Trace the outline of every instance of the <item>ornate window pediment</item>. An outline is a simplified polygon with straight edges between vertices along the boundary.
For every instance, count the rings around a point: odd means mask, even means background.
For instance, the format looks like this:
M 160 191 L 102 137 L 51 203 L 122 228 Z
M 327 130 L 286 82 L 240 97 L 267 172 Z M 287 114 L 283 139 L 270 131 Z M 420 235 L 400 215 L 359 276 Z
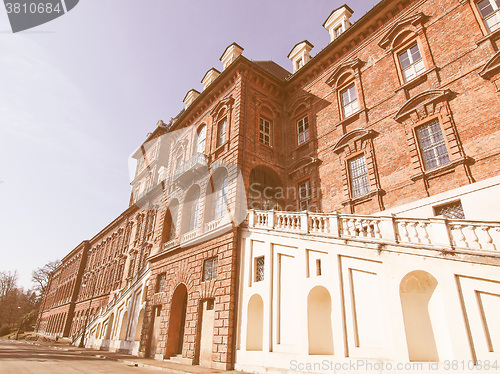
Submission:
M 396 121 L 401 122 L 405 117 L 418 110 L 424 107 L 428 104 L 437 101 L 443 101 L 451 94 L 451 90 L 442 90 L 436 89 L 426 91 L 419 94 L 409 100 L 401 107 L 397 113 L 394 118 Z
M 395 47 L 394 43 L 399 35 L 400 35 L 404 32 L 411 32 L 414 34 L 416 34 L 421 26 L 425 19 L 425 15 L 421 12 L 412 15 L 407 17 L 394 24 L 384 35 L 377 45 L 385 49 L 389 47 L 393 48 Z
M 346 147 L 350 144 L 354 143 L 358 140 L 363 140 L 363 139 L 375 137 L 376 134 L 374 130 L 368 129 L 363 129 L 359 128 L 361 129 L 356 129 L 349 132 L 341 137 L 337 142 L 332 149 L 337 154 L 343 151 L 345 147 Z
M 345 74 L 351 74 L 354 76 L 359 73 L 359 69 L 362 64 L 361 60 L 357 58 L 354 58 L 339 65 L 333 72 L 327 80 L 326 83 L 336 89 L 338 85 L 339 79 Z
M 479 73 L 480 76 L 486 79 L 488 79 L 500 71 L 500 50 L 493 55 L 493 56 L 486 64 L 483 68 Z
M 225 108 L 227 113 L 230 110 L 231 106 L 234 102 L 234 98 L 232 97 L 228 97 L 219 101 L 214 107 L 210 113 L 210 114 L 215 121 L 219 116 L 218 116 L 221 110 Z

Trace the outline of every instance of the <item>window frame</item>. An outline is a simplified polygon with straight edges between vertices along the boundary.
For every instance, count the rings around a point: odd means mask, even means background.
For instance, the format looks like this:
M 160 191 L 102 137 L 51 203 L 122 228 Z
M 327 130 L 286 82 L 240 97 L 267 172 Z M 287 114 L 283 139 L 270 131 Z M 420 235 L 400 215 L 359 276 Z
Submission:
M 196 137 L 195 152 L 198 153 L 205 154 L 206 147 L 207 131 L 207 127 L 206 125 L 202 125 L 197 131 L 196 133 Z M 200 137 L 200 133 L 201 135 L 203 131 L 204 135 L 204 138 Z M 201 147 L 202 142 L 203 143 L 203 147 Z
M 434 216 L 438 216 L 443 215 L 445 218 L 450 219 L 466 219 L 465 212 L 463 208 L 463 203 L 462 205 L 461 199 L 458 199 L 434 206 L 433 205 L 433 210 Z M 453 206 L 454 205 L 455 205 L 459 206 L 463 215 L 463 218 L 455 218 L 449 217 L 444 214 L 440 214 L 442 209 Z
M 156 281 L 155 289 L 155 293 L 165 292 L 166 280 L 166 272 L 161 272 L 163 273 L 158 274 Z
M 427 70 L 427 65 L 424 56 L 422 52 L 422 48 L 419 41 L 414 39 L 411 39 L 401 47 L 395 51 L 395 57 L 397 61 L 399 73 L 403 84 L 405 84 L 413 81 L 419 77 L 425 74 Z M 403 67 L 402 63 L 401 56 L 406 53 L 409 58 L 413 59 L 411 52 L 411 48 L 417 47 L 420 57 L 421 58 L 415 61 L 411 61 L 410 65 Z M 415 74 L 410 80 L 405 75 L 405 71 L 409 70 L 411 67 Z M 422 61 L 423 68 L 417 72 L 415 68 L 419 61 Z
M 296 134 L 297 146 L 301 146 L 309 141 L 310 141 L 311 137 L 310 130 L 309 115 L 307 114 L 303 114 L 296 122 Z M 300 126 L 302 125 L 298 124 L 302 121 L 304 129 L 303 131 L 300 131 Z M 305 129 L 305 122 L 306 124 L 305 119 L 307 119 L 307 129 Z M 304 138 L 305 139 L 301 140 L 301 137 L 304 133 Z
M 340 112 L 341 119 L 345 119 L 350 117 L 356 114 L 360 109 L 360 103 L 358 91 L 356 83 L 354 79 L 350 79 L 340 86 L 337 91 L 338 92 L 338 96 Z M 348 102 L 347 105 L 344 105 L 343 94 L 345 93 L 349 93 L 351 89 L 354 89 L 355 99 Z M 356 102 L 356 109 L 352 111 L 348 114 L 346 112 L 346 107 L 352 105 L 353 102 Z
M 475 9 L 476 9 L 479 16 L 485 29 L 487 35 L 491 34 L 499 30 L 500 30 L 500 4 L 495 3 L 499 0 L 486 0 L 480 1 L 474 0 Z M 492 9 L 493 9 L 493 12 L 486 16 L 483 16 L 481 9 L 478 4 L 484 1 L 487 1 Z M 498 18 L 498 22 L 496 24 L 496 28 L 492 30 L 488 24 L 487 21 L 488 18 L 494 18 L 492 17 Z
M 263 256 L 258 256 L 254 258 L 254 281 L 255 283 L 259 282 L 263 282 L 265 279 L 265 256 L 261 255 Z M 259 261 L 262 260 L 262 277 L 260 277 L 259 265 Z
M 271 147 L 273 146 L 273 138 L 272 134 L 273 130 L 273 124 L 272 120 L 271 120 L 266 117 L 261 115 L 259 118 L 258 140 L 260 144 L 262 144 Z M 262 123 L 263 121 L 268 123 L 269 131 L 267 132 L 262 130 Z M 262 134 L 265 138 L 267 135 L 268 139 L 268 143 L 262 141 Z
M 206 282 L 215 280 L 217 279 L 218 265 L 218 258 L 217 256 L 214 256 L 204 259 L 203 264 L 202 282 Z M 208 264 L 211 263 L 211 267 L 209 275 L 207 272 L 207 264 Z
M 423 123 L 416 124 L 413 128 L 413 134 L 415 141 L 417 145 L 417 149 L 421 165 L 422 170 L 426 172 L 437 169 L 451 163 L 450 151 L 447 140 L 444 133 L 442 123 L 438 117 L 429 118 L 429 119 Z M 433 144 L 433 147 L 424 149 L 422 145 L 422 141 L 419 136 L 418 129 L 428 126 L 430 126 L 433 124 L 437 124 L 440 130 L 440 134 L 442 138 L 442 142 L 437 144 Z M 427 162 L 425 157 L 424 152 L 429 149 L 433 149 L 434 150 L 442 144 L 446 149 L 447 162 L 439 164 L 433 167 L 427 167 Z M 435 155 L 434 159 L 439 160 L 439 154 Z
M 307 178 L 302 180 L 297 183 L 297 190 L 298 194 L 297 199 L 298 207 L 299 211 L 303 211 L 305 210 L 309 211 L 312 206 L 312 201 L 313 199 L 311 178 Z M 301 189 L 301 185 L 308 185 L 307 189 L 309 193 L 307 197 L 306 198 L 302 198 Z M 303 205 L 302 207 L 303 202 L 307 202 L 307 206 L 306 209 L 303 209 Z
M 359 152 L 346 159 L 346 168 L 349 184 L 348 182 L 350 198 L 353 199 L 357 199 L 370 193 L 371 192 L 370 179 L 370 174 L 368 169 L 368 165 L 365 152 Z M 365 173 L 355 178 L 353 178 L 351 163 L 363 157 Z M 362 189 L 359 194 L 355 194 L 354 180 L 366 179 L 366 185 L 367 189 Z M 365 185 L 364 181 L 361 186 Z
M 225 144 L 227 143 L 228 139 L 227 140 L 228 130 L 228 118 L 229 117 L 225 116 L 224 117 L 217 121 L 216 145 L 216 149 L 221 147 Z M 221 125 L 224 124 L 223 128 L 225 132 L 221 132 Z M 223 139 L 221 139 L 221 135 L 223 135 Z

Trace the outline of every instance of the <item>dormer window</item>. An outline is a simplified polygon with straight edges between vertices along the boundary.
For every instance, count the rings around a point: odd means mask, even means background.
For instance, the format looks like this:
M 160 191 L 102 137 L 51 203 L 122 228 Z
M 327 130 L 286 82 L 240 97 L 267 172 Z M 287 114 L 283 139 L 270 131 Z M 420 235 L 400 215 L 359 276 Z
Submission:
M 311 43 L 305 40 L 294 46 L 288 56 L 288 57 L 293 63 L 294 72 L 298 71 L 301 67 L 302 68 L 311 58 L 309 51 L 314 47 Z
M 346 5 L 343 6 L 332 11 L 328 18 L 323 25 L 329 32 L 332 41 L 336 39 L 351 26 L 350 19 L 354 11 Z

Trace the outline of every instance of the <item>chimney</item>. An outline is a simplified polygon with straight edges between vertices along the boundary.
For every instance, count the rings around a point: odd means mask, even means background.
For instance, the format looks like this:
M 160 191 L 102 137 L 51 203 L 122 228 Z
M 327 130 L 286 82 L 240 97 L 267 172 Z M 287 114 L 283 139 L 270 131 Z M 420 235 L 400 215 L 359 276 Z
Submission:
M 183 100 L 186 110 L 191 104 L 200 94 L 201 93 L 194 89 L 192 89 L 189 91 L 188 92 Z
M 322 26 L 328 30 L 330 35 L 331 41 L 335 40 L 337 38 L 351 26 L 350 20 L 349 20 L 353 13 L 354 13 L 352 9 L 346 5 L 344 5 L 331 12 L 331 13 Z
M 243 48 L 236 43 L 233 43 L 227 47 L 224 52 L 220 58 L 220 61 L 222 61 L 224 70 L 239 56 L 243 53 Z
M 311 58 L 310 53 L 309 55 L 310 50 L 314 47 L 309 41 L 305 40 L 294 46 L 288 56 L 288 58 L 292 61 L 293 65 L 293 71 L 294 73 L 307 63 Z
M 221 73 L 216 69 L 214 68 L 210 68 L 212 69 L 208 70 L 204 77 L 202 78 L 201 82 L 203 85 L 205 90 Z

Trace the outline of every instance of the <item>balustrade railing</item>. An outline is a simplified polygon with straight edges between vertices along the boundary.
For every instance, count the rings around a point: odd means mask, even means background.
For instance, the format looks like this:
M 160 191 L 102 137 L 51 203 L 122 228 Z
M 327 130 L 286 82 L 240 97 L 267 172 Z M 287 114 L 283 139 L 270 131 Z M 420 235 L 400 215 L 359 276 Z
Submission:
M 292 233 L 308 233 L 316 235 L 347 239 L 352 238 L 356 239 L 413 245 L 438 247 L 453 250 L 457 249 L 495 252 L 500 250 L 500 222 L 456 220 L 437 217 L 429 218 L 407 218 L 392 216 L 373 216 L 331 213 L 295 212 L 286 212 L 249 210 L 248 227 L 255 228 L 284 231 Z

